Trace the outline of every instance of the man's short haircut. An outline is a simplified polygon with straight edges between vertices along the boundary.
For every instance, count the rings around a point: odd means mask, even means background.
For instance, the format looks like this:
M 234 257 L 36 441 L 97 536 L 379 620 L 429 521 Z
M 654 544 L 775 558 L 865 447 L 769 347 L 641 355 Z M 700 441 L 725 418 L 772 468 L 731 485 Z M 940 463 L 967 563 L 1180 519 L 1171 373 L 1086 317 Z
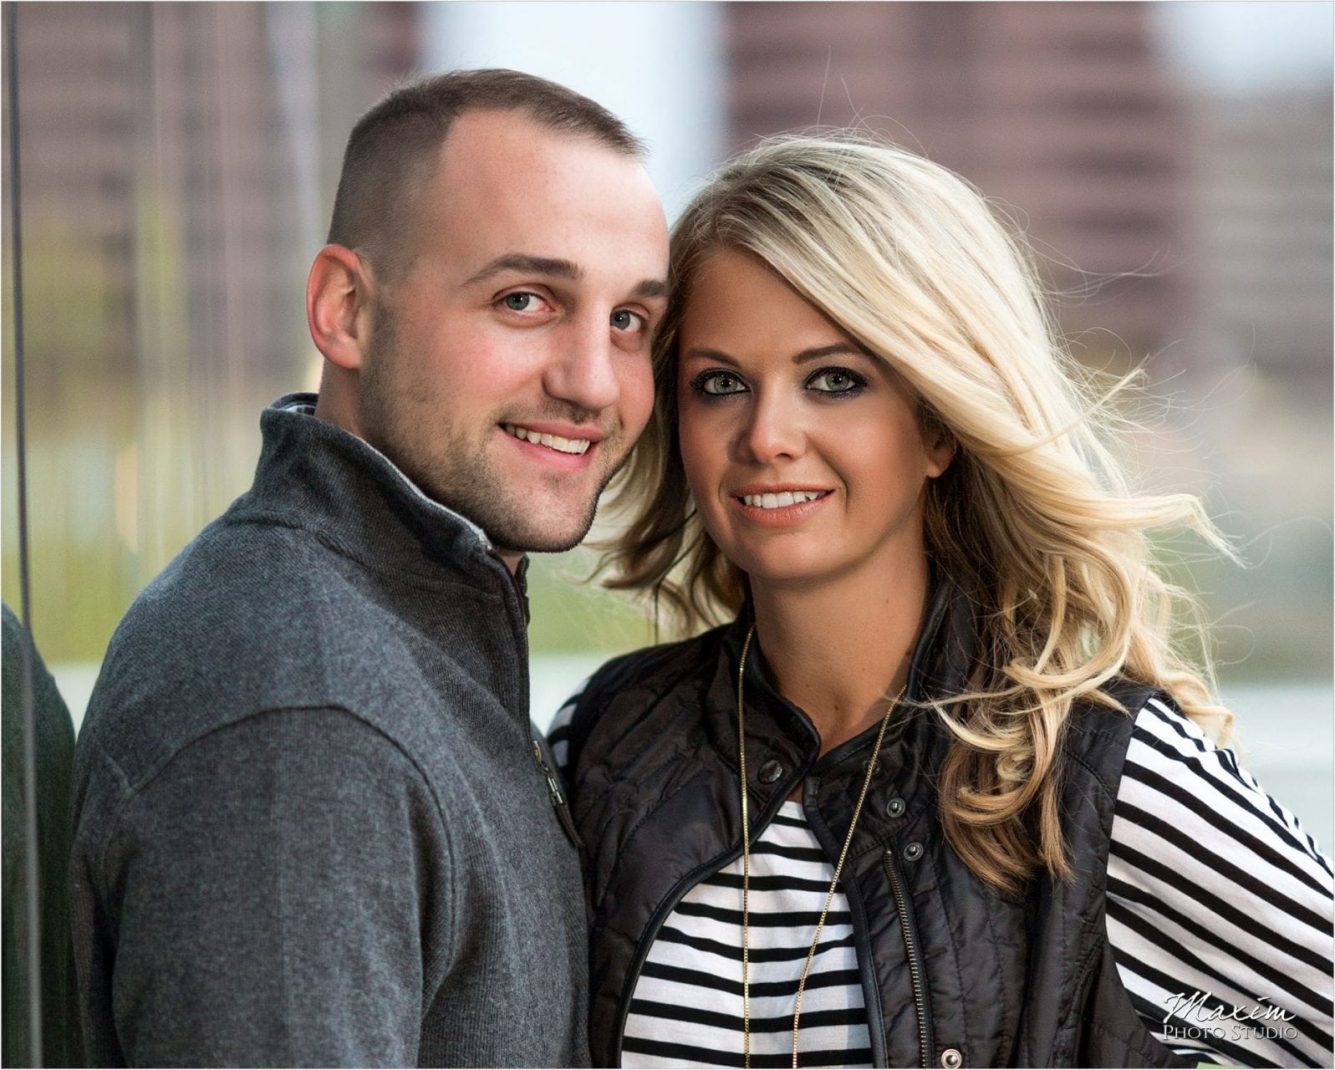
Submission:
M 455 119 L 469 110 L 517 111 L 549 129 L 590 137 L 618 153 L 641 158 L 645 146 L 611 113 L 596 102 L 552 81 L 505 68 L 454 71 L 422 79 L 394 90 L 361 117 L 348 138 L 327 241 L 351 248 L 365 256 L 385 281 L 407 268 L 412 258 L 406 246 L 418 231 L 412 221 L 417 191 L 435 175 L 439 149 Z

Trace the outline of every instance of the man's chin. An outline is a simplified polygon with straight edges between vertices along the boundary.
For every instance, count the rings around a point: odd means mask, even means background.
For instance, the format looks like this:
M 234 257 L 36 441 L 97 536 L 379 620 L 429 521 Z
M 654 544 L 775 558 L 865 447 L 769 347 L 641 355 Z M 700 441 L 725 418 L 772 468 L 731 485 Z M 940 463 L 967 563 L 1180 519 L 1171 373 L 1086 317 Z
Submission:
M 556 527 L 523 526 L 507 525 L 496 530 L 486 529 L 488 536 L 496 550 L 503 554 L 546 553 L 561 553 L 575 548 L 580 545 L 590 530 L 594 517 L 594 511 L 590 510 L 587 519 L 579 523 Z
M 572 538 L 554 539 L 530 539 L 522 546 L 511 545 L 515 540 L 513 538 L 502 541 L 493 538 L 492 543 L 497 552 L 503 555 L 518 555 L 539 553 L 544 554 L 562 553 L 576 548 L 581 544 L 588 530 Z

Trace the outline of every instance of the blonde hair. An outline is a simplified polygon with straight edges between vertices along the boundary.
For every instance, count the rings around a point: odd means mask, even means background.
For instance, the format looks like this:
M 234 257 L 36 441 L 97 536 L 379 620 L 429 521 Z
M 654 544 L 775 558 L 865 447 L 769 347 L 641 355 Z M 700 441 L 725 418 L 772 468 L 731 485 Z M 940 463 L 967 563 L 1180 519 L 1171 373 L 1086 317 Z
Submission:
M 656 401 L 653 419 L 616 484 L 613 506 L 631 511 L 630 524 L 604 557 L 611 587 L 645 592 L 687 632 L 733 617 L 746 601 L 745 576 L 722 555 L 696 516 L 685 481 L 677 438 L 675 357 L 682 309 L 700 265 L 721 248 L 748 250 L 772 267 L 803 297 L 910 384 L 920 399 L 923 427 L 943 429 L 956 440 L 956 457 L 943 477 L 929 482 L 924 505 L 926 543 L 934 560 L 981 605 L 982 643 L 970 691 L 933 704 L 953 736 L 940 779 L 941 817 L 952 847 L 981 879 L 1010 892 L 1043 869 L 1059 879 L 1070 875 L 1059 817 L 1059 747 L 1075 699 L 1118 707 L 1101 688 L 1119 675 L 1164 688 L 1197 722 L 1227 724 L 1230 714 L 1210 702 L 1208 638 L 1193 611 L 1185 636 L 1174 631 L 1175 607 L 1195 605 L 1152 568 L 1148 531 L 1172 527 L 1191 528 L 1224 553 L 1229 550 L 1191 495 L 1133 496 L 1100 436 L 1095 404 L 1045 316 L 1028 256 L 970 185 L 938 165 L 888 144 L 850 134 L 775 138 L 722 167 L 673 227 L 669 312 L 654 345 Z

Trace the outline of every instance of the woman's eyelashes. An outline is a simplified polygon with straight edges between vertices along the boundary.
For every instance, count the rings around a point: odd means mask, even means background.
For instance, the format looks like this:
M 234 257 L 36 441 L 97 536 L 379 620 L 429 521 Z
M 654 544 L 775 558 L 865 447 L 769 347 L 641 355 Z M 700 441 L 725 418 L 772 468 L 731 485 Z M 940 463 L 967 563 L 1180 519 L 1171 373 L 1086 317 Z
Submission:
M 704 397 L 719 397 L 747 392 L 749 388 L 739 376 L 725 370 L 711 369 L 698 373 L 691 381 L 691 388 L 695 393 Z
M 834 395 L 846 395 L 859 393 L 868 386 L 868 378 L 851 369 L 843 367 L 826 367 L 817 371 L 807 378 L 804 385 L 806 389 Z
M 836 366 L 822 368 L 810 374 L 803 382 L 803 389 L 819 394 L 834 397 L 854 396 L 862 392 L 868 385 L 867 377 L 849 368 Z M 693 393 L 705 398 L 714 399 L 750 392 L 750 387 L 738 373 L 722 369 L 708 369 L 697 374 L 689 381 Z

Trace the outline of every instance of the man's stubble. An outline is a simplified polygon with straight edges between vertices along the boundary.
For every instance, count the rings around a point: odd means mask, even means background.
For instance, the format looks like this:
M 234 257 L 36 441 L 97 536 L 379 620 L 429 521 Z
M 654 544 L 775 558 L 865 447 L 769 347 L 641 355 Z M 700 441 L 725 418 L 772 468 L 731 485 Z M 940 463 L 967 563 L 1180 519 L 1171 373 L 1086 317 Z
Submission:
M 508 486 L 487 457 L 483 443 L 469 441 L 466 436 L 445 425 L 430 437 L 423 434 L 433 402 L 428 390 L 405 375 L 411 357 L 398 350 L 394 316 L 382 301 L 376 307 L 369 349 L 359 380 L 360 421 L 368 442 L 385 455 L 428 497 L 481 527 L 498 551 L 559 553 L 578 546 L 593 525 L 601 492 L 628 460 L 630 449 L 623 444 L 624 433 L 619 427 L 599 444 L 600 449 L 617 448 L 620 454 L 598 482 L 579 520 L 563 532 L 543 531 L 541 518 L 526 510 L 521 494 Z M 540 411 L 517 414 L 512 422 L 553 420 L 583 423 L 597 415 L 571 404 L 549 399 Z M 560 489 L 561 474 L 555 472 L 545 477 L 555 491 Z

